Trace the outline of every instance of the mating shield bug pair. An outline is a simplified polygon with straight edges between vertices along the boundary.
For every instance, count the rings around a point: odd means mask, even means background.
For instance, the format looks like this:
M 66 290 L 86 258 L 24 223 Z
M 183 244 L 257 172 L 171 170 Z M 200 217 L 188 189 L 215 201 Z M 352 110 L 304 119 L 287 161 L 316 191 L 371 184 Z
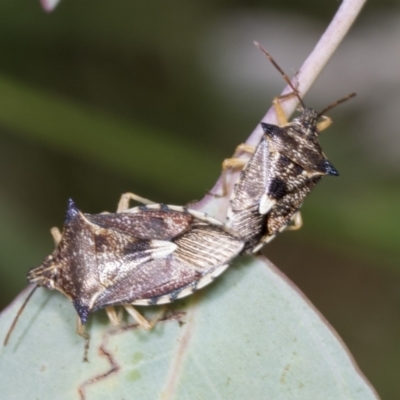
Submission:
M 119 319 L 113 307 L 120 304 L 144 328 L 150 328 L 151 324 L 134 309 L 132 305 L 151 305 L 168 303 L 188 295 L 208 284 L 225 270 L 232 259 L 244 251 L 254 253 L 283 230 L 290 227 L 297 228 L 301 226 L 300 208 L 305 198 L 323 175 L 339 175 L 323 153 L 318 141 L 320 131 L 330 125 L 330 119 L 321 115 L 329 109 L 354 95 L 352 94 L 330 106 L 320 113 L 306 107 L 292 83 L 268 53 L 259 46 L 283 76 L 293 91 L 288 95 L 276 98 L 273 103 L 278 116 L 279 126 L 261 123 L 264 133 L 259 145 L 254 149 L 242 144 L 238 149 L 253 152 L 251 159 L 246 163 L 239 159 L 229 159 L 224 161 L 224 173 L 231 167 L 244 167 L 235 186 L 228 211 L 226 225 L 201 213 L 182 207 L 152 204 L 147 200 L 129 193 L 122 196 L 117 212 L 92 215 L 81 213 L 70 200 L 63 232 L 52 230 L 57 245 L 55 251 L 45 259 L 41 266 L 30 271 L 27 280 L 34 285 L 59 290 L 71 300 L 78 314 L 78 333 L 85 336 L 83 327 L 90 313 L 104 308 L 113 324 L 119 324 Z M 284 97 L 296 96 L 301 104 L 301 115 L 288 123 L 280 103 Z M 10 334 L 33 290 L 18 313 L 5 339 L 6 345 Z M 147 205 L 129 209 L 130 199 L 141 201 Z

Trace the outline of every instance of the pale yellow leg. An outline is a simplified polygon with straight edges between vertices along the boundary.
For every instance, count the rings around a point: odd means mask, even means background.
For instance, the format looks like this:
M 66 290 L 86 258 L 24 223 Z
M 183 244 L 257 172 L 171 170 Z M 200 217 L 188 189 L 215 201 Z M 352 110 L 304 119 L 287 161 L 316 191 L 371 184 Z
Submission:
M 283 109 L 280 102 L 286 98 L 289 98 L 294 96 L 297 97 L 297 95 L 294 91 L 285 95 L 279 96 L 274 98 L 272 102 L 276 112 L 280 128 L 289 124 Z M 332 119 L 329 117 L 325 116 L 321 116 L 321 121 L 317 123 L 317 128 L 320 132 L 328 128 L 332 123 Z
M 143 329 L 150 330 L 154 327 L 157 322 L 161 319 L 165 312 L 166 308 L 165 306 L 161 307 L 160 311 L 152 321 L 150 322 L 143 317 L 132 305 L 128 304 L 124 305 L 123 306 L 126 310 Z
M 77 334 L 85 339 L 84 354 L 83 360 L 84 362 L 88 362 L 88 352 L 90 341 L 90 335 L 85 331 L 85 327 L 82 323 L 78 315 L 77 318 L 77 326 L 76 330 Z
M 303 223 L 300 211 L 299 211 L 295 213 L 292 219 L 291 224 L 286 226 L 285 230 L 297 230 L 301 228 L 303 224 Z
M 129 209 L 129 204 L 131 200 L 144 204 L 148 205 L 151 204 L 155 204 L 154 202 L 142 197 L 137 195 L 133 193 L 126 193 L 122 194 L 118 204 L 117 210 L 117 214 L 119 212 L 123 212 Z
M 289 122 L 282 107 L 281 102 L 283 100 L 294 97 L 298 97 L 298 94 L 294 92 L 291 92 L 284 95 L 278 96 L 273 99 L 272 103 L 275 109 L 275 110 L 280 128 L 286 126 Z
M 253 154 L 255 150 L 255 147 L 242 143 L 236 147 L 235 151 L 233 155 L 234 157 L 225 159 L 222 164 L 222 171 L 221 175 L 223 184 L 223 190 L 222 194 L 208 193 L 211 195 L 218 198 L 227 196 L 228 191 L 228 184 L 227 175 L 228 171 L 235 170 L 243 169 L 246 164 L 247 164 L 247 160 L 242 159 L 235 156 L 236 154 L 245 152 L 243 153 Z
M 300 211 L 299 211 L 294 214 L 294 215 L 291 221 L 290 220 L 290 224 L 281 229 L 280 232 L 287 230 L 297 230 L 301 228 L 303 223 Z M 252 251 L 252 253 L 257 253 L 264 245 L 265 244 L 269 243 L 272 239 L 274 239 L 277 234 L 276 232 L 275 234 L 262 237 L 259 243 Z
M 239 145 L 238 145 L 235 150 L 232 158 L 228 158 L 224 160 L 222 166 L 223 170 L 234 168 L 236 169 L 243 168 L 243 166 L 248 162 L 235 156 L 241 153 L 245 153 L 252 154 L 255 152 L 255 147 L 243 143 Z
M 112 306 L 108 306 L 110 307 L 106 307 L 105 310 L 109 319 L 110 319 L 111 323 L 113 326 L 117 326 L 120 325 L 121 321 L 121 319 L 117 314 L 114 307 Z
M 321 116 L 322 121 L 318 122 L 317 127 L 318 131 L 320 131 L 320 132 L 328 128 L 332 123 L 332 119 L 329 117 L 325 116 Z
M 246 164 L 247 164 L 247 160 L 242 159 L 238 158 L 228 158 L 223 161 L 222 166 L 222 174 L 221 172 L 222 184 L 223 190 L 221 194 L 211 193 L 210 194 L 218 198 L 225 197 L 228 193 L 228 172 L 237 170 L 242 169 L 243 169 Z
M 235 150 L 234 155 L 238 153 L 244 152 L 249 154 L 253 154 L 255 151 L 255 147 L 244 143 L 241 143 L 243 144 L 238 145 Z
M 152 320 L 150 323 L 150 328 L 151 330 L 164 315 L 167 309 L 167 306 L 165 305 L 160 307 L 160 310 Z
M 62 236 L 61 232 L 60 231 L 57 227 L 52 227 L 50 231 L 56 246 L 58 245 L 61 240 Z
M 89 334 L 85 331 L 85 327 L 82 323 L 80 318 L 77 315 L 77 325 L 76 330 L 77 334 L 87 339 L 89 338 Z
M 223 161 L 222 166 L 223 171 L 226 171 L 231 169 L 238 170 L 236 169 L 241 169 L 246 165 L 247 161 L 243 159 L 237 158 L 228 158 Z
M 129 304 L 122 305 L 126 310 L 133 318 L 139 325 L 139 326 L 143 328 L 143 329 L 150 330 L 152 326 L 149 321 L 146 320 L 133 306 Z

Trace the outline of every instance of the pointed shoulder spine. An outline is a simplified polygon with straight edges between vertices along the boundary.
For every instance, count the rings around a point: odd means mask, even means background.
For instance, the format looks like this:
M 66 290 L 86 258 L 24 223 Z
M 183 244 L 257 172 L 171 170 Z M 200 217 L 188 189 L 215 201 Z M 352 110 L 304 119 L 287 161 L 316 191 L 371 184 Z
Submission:
M 65 224 L 66 224 L 70 223 L 73 219 L 79 215 L 79 210 L 76 206 L 73 200 L 71 199 L 72 198 L 68 199 L 66 215 L 65 216 Z

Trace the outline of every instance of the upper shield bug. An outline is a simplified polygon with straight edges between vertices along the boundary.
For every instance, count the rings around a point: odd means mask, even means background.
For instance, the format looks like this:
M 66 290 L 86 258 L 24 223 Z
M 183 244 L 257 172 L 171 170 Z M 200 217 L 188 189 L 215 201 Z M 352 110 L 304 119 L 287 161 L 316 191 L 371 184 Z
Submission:
M 242 167 L 238 182 L 235 184 L 227 215 L 227 226 L 234 231 L 238 232 L 246 243 L 244 251 L 253 253 L 261 249 L 263 245 L 271 240 L 280 232 L 285 229 L 299 229 L 302 224 L 301 216 L 299 210 L 304 200 L 322 176 L 327 175 L 337 176 L 338 172 L 326 157 L 321 148 L 319 141 L 320 132 L 331 124 L 330 118 L 323 116 L 326 111 L 348 99 L 356 95 L 353 93 L 337 101 L 319 113 L 312 109 L 306 108 L 297 90 L 284 72 L 269 54 L 260 45 L 256 43 L 282 75 L 293 92 L 274 99 L 273 103 L 279 122 L 279 126 L 265 123 L 261 123 L 264 134 L 259 144 L 255 149 L 247 145 L 240 145 L 237 150 L 253 153 L 248 163 L 241 159 L 236 158 L 224 160 L 223 169 Z M 284 99 L 296 96 L 300 104 L 300 115 L 288 123 L 281 103 Z
M 28 283 L 60 291 L 71 300 L 78 315 L 78 333 L 85 337 L 84 326 L 90 313 L 104 308 L 113 324 L 119 324 L 119 319 L 113 306 L 121 305 L 143 327 L 148 329 L 152 326 L 143 316 L 134 309 L 132 305 L 147 305 L 164 304 L 189 295 L 210 283 L 228 267 L 230 261 L 243 250 L 244 242 L 229 232 L 222 223 L 199 212 L 182 207 L 153 204 L 149 204 L 129 209 L 129 199 L 151 202 L 129 193 L 122 196 L 117 213 L 84 214 L 69 199 L 64 228 L 62 234 L 55 228 L 52 232 L 57 245 L 53 253 L 46 258 L 40 266 L 31 270 L 28 275 Z M 21 312 L 19 312 L 5 340 L 5 345 L 17 319 Z

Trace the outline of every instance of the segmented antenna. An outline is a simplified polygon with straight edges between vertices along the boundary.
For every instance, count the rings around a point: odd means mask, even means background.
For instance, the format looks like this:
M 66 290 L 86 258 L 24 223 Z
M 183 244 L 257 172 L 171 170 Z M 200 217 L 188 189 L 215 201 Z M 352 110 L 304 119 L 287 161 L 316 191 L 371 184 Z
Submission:
M 256 41 L 254 41 L 255 46 L 261 50 L 267 57 L 273 65 L 280 73 L 283 77 L 286 82 L 293 91 L 294 94 L 298 99 L 303 109 L 306 108 L 304 103 L 301 97 L 300 97 L 298 89 L 295 88 L 290 79 L 269 53 Z M 318 113 L 318 117 L 320 117 L 333 108 L 342 103 L 356 96 L 356 93 L 351 93 L 346 96 L 340 99 L 329 105 L 324 109 Z
M 8 331 L 4 341 L 2 345 L 6 346 L 8 342 L 12 332 L 14 329 L 17 323 L 19 318 L 23 311 L 26 305 L 32 296 L 35 291 L 38 287 L 39 286 L 34 286 L 34 287 L 25 300 L 18 311 Z
M 324 114 L 328 111 L 340 104 L 356 96 L 356 93 L 353 92 L 329 105 L 324 109 L 320 112 L 318 113 L 318 117 L 322 116 Z
M 267 57 L 273 65 L 280 73 L 283 77 L 286 82 L 293 91 L 293 92 L 299 101 L 303 109 L 306 108 L 304 104 L 302 99 L 299 94 L 298 89 L 295 88 L 290 79 L 269 53 L 256 41 L 254 41 L 255 46 L 261 50 Z

